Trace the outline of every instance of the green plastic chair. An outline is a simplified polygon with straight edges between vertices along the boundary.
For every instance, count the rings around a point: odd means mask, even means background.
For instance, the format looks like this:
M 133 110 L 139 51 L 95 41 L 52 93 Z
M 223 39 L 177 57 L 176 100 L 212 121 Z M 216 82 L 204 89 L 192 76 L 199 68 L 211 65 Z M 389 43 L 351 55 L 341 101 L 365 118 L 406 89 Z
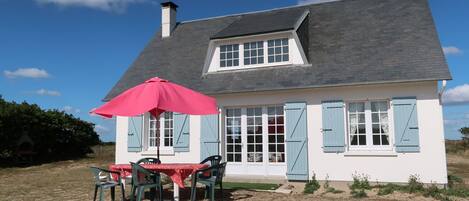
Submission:
M 103 201 L 104 199 L 104 190 L 106 189 L 110 189 L 111 191 L 111 199 L 114 201 L 115 199 L 115 189 L 116 185 L 121 187 L 122 196 L 122 200 L 125 200 L 125 193 L 123 184 L 121 182 L 120 172 L 117 172 L 104 169 L 96 167 L 90 167 L 91 171 L 92 171 L 95 178 L 95 187 L 94 196 L 93 200 L 96 201 L 97 193 L 99 188 L 100 195 L 99 196 L 99 201 Z M 117 175 L 117 181 L 116 181 L 112 178 L 112 174 Z
M 141 201 L 144 197 L 144 193 L 145 189 L 150 189 L 152 197 L 151 201 L 156 199 L 155 193 L 156 195 L 156 191 L 160 191 L 160 200 L 162 200 L 162 187 L 160 175 L 159 173 L 156 173 L 146 169 L 139 165 L 134 163 L 131 163 L 132 169 L 132 184 L 131 201 L 134 201 L 135 195 L 137 192 L 136 201 Z
M 210 164 L 211 166 L 216 165 L 217 165 L 221 162 L 222 158 L 222 156 L 218 155 L 212 155 L 214 156 L 210 156 L 205 159 L 204 160 L 200 162 L 200 164 L 204 164 L 208 162 L 210 162 Z
M 161 164 L 161 162 L 159 158 L 158 158 L 146 157 L 148 158 L 143 158 L 136 162 L 136 164 Z M 163 188 L 159 188 L 159 200 L 163 200 Z M 160 173 L 159 172 L 155 172 L 155 174 L 158 176 L 156 177 L 160 177 Z
M 205 196 L 206 198 L 210 197 L 210 200 L 213 201 L 215 200 L 215 186 L 219 184 L 221 192 L 222 198 L 219 200 L 223 200 L 223 187 L 222 182 L 225 170 L 226 165 L 226 161 L 222 163 L 216 165 L 212 165 L 212 166 L 195 172 L 192 177 L 191 194 L 191 201 L 195 201 L 197 196 L 196 195 L 196 185 L 197 183 L 201 183 L 205 185 L 206 187 L 205 192 Z

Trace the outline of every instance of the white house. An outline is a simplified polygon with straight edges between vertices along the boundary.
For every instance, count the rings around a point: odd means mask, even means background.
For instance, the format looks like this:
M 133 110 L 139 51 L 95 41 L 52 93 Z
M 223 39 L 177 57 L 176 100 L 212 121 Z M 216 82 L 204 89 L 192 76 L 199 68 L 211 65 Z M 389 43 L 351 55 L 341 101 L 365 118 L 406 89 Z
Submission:
M 427 0 L 344 0 L 334 2 L 306 5 L 181 22 L 176 21 L 177 6 L 170 2 L 162 3 L 162 27 L 104 99 L 109 100 L 125 90 L 138 84 L 151 77 L 160 77 L 217 98 L 221 114 L 206 116 L 190 116 L 182 114 L 165 113 L 159 119 L 146 115 L 129 118 L 117 116 L 116 163 L 127 163 L 143 157 L 154 156 L 157 142 L 161 144 L 161 161 L 166 162 L 198 162 L 210 155 L 220 154 L 228 162 L 226 175 L 253 176 L 294 180 L 308 180 L 314 173 L 320 181 L 328 176 L 331 181 L 351 181 L 353 174 L 367 174 L 371 181 L 390 182 L 406 182 L 410 175 L 418 175 L 424 183 L 447 184 L 447 176 L 443 127 L 442 108 L 439 98 L 439 82 L 451 78 L 435 28 Z

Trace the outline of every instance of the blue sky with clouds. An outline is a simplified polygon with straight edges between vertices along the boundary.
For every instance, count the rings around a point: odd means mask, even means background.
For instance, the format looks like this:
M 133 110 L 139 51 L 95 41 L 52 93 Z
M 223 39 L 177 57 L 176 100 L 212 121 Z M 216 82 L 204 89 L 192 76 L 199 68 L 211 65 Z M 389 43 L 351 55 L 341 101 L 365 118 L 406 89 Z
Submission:
M 103 103 L 100 101 L 138 55 L 160 25 L 161 19 L 159 1 L 145 0 L 0 0 L 0 53 L 0 93 L 5 99 L 19 102 L 24 101 L 37 104 L 44 108 L 50 109 L 54 108 L 66 111 L 85 120 L 95 122 L 97 131 L 105 141 L 113 141 L 115 137 L 114 121 L 88 115 L 89 110 Z M 430 0 L 432 11 L 454 80 L 448 83 L 444 113 L 447 138 L 459 138 L 457 129 L 463 126 L 469 126 L 469 40 L 467 36 L 469 32 L 469 1 L 465 0 Z M 304 3 L 320 2 L 325 0 L 285 0 L 281 1 L 265 0 L 238 0 L 234 1 L 210 0 L 175 0 L 178 5 L 178 21 L 187 20 L 288 6 Z

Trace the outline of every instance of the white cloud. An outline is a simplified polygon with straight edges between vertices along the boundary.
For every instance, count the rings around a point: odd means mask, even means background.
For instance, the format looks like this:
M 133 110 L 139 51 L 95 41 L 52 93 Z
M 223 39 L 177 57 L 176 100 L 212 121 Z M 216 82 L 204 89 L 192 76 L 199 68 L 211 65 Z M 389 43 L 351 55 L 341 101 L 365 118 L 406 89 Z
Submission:
M 469 84 L 463 84 L 447 90 L 443 95 L 443 103 L 447 105 L 464 104 L 469 104 Z
M 106 11 L 121 13 L 126 11 L 128 5 L 136 3 L 144 3 L 151 2 L 151 0 L 35 0 L 37 3 L 42 4 L 52 4 L 56 5 L 60 7 L 84 7 L 101 10 Z
M 36 90 L 34 93 L 38 95 L 45 96 L 59 96 L 62 94 L 58 91 L 43 89 L 38 89 L 40 90 Z
M 464 53 L 461 51 L 463 50 L 461 50 L 458 48 L 454 46 L 445 46 L 444 48 L 443 46 L 443 51 L 445 55 L 456 55 Z
M 110 129 L 109 128 L 99 124 L 96 124 L 94 128 L 95 132 L 99 134 L 100 135 L 109 133 Z
M 6 77 L 11 79 L 20 77 L 31 78 L 46 78 L 50 77 L 50 76 L 47 71 L 43 70 L 44 69 L 32 68 L 19 68 L 14 71 L 10 71 L 6 70 L 3 72 Z
M 338 1 L 340 0 L 298 0 L 297 4 L 299 5 L 312 4 L 324 3 L 329 2 Z
M 80 109 L 74 108 L 70 106 L 66 105 L 68 106 L 65 106 L 61 109 L 65 112 L 70 113 L 80 113 L 81 111 Z

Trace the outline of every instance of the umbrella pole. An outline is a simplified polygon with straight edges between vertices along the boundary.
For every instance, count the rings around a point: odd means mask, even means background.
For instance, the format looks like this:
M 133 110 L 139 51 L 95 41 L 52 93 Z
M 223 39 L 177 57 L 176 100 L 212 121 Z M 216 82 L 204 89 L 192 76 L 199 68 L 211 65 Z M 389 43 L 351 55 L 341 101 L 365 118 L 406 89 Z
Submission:
M 157 158 L 160 159 L 160 146 L 157 146 Z

